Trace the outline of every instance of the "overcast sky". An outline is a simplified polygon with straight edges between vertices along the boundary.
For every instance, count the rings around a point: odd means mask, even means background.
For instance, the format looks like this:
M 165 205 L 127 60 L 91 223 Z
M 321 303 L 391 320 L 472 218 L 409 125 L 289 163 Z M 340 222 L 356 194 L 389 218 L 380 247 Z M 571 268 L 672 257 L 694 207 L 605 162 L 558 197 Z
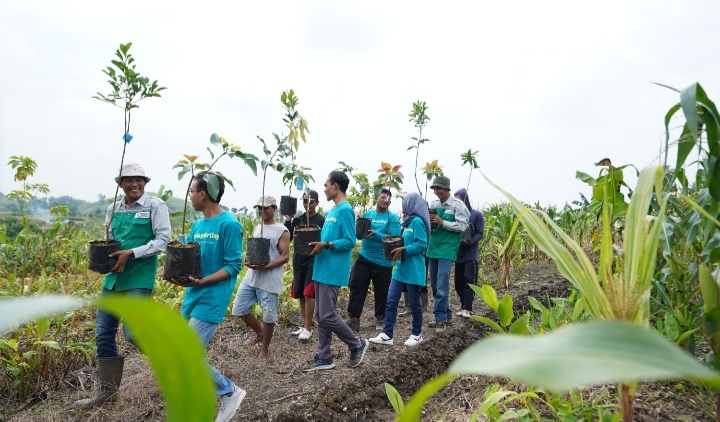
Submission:
M 375 178 L 381 161 L 402 165 L 405 192 L 415 191 L 414 151 L 406 152 L 417 132 L 407 117 L 415 100 L 427 101 L 430 120 L 423 135 L 431 140 L 420 147 L 419 166 L 438 158 L 454 190 L 466 186 L 469 168 L 461 166 L 460 154 L 468 149 L 479 150 L 479 165 L 489 178 L 525 202 L 564 205 L 591 190 L 573 176 L 577 170 L 597 175 L 593 163 L 608 156 L 615 165 L 632 163 L 639 168 L 658 163 L 665 113 L 679 98 L 678 94 L 650 83 L 655 80 L 682 89 L 698 80 L 716 102 L 720 96 L 720 60 L 717 55 L 719 2 L 577 2 L 343 2 L 333 1 L 253 2 L 63 1 L 0 2 L 0 193 L 18 188 L 6 163 L 11 155 L 31 156 L 39 165 L 34 182 L 49 184 L 53 196 L 68 195 L 94 201 L 99 193 L 113 197 L 122 147 L 122 110 L 90 98 L 97 92 L 110 92 L 102 69 L 109 64 L 118 45 L 132 40 L 138 71 L 168 88 L 160 99 L 145 99 L 133 115 L 126 161 L 139 161 L 152 179 L 147 191 L 164 185 L 183 197 L 186 184 L 178 181 L 173 165 L 186 153 L 208 160 L 209 137 L 214 131 L 251 153 L 262 154 L 256 134 L 268 139 L 283 130 L 280 93 L 292 87 L 300 99 L 299 111 L 308 121 L 311 134 L 298 151 L 298 163 L 312 168 L 318 190 L 340 159 Z M 261 192 L 261 175 L 256 177 L 238 160 L 226 160 L 215 167 L 233 179 L 237 191 L 229 190 L 221 202 L 231 207 L 252 206 Z M 473 204 L 499 203 L 502 197 L 474 171 L 469 192 Z M 277 174 L 268 174 L 267 194 L 287 194 Z M 424 175 L 417 174 L 424 195 Z

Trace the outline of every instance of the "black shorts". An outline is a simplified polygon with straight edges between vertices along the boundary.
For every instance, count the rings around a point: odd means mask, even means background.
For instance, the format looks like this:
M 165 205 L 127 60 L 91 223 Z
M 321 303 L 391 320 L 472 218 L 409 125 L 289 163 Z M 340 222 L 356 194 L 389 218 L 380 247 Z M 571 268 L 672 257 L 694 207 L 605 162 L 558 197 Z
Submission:
M 312 266 L 302 269 L 294 269 L 293 274 L 293 279 L 291 293 L 291 297 L 297 299 L 305 297 L 314 298 L 314 287 L 312 277 L 313 271 L 313 267 Z

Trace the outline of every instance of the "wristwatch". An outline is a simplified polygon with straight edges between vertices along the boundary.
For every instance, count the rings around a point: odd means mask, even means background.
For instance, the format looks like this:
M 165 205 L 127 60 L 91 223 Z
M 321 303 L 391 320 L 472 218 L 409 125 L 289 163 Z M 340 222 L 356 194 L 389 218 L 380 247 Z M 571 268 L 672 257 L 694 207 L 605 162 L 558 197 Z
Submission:
M 325 249 L 330 249 L 330 242 L 326 242 L 324 246 Z

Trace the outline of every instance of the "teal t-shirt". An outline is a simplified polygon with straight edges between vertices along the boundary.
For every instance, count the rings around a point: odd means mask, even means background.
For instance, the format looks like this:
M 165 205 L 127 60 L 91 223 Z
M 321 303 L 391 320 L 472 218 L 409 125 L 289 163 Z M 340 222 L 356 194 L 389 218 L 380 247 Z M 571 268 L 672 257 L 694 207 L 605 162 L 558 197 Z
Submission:
M 372 220 L 371 226 L 371 230 L 375 231 L 375 235 L 369 238 L 357 237 L 362 240 L 362 246 L 359 254 L 370 261 L 378 265 L 386 267 L 393 267 L 393 262 L 384 258 L 382 239 L 388 236 L 400 236 L 400 219 L 393 213 L 389 211 L 383 213 L 379 213 L 375 210 L 371 210 L 366 212 L 363 216 Z M 388 219 L 390 220 L 389 231 L 388 230 Z
M 188 241 L 200 243 L 202 273 L 203 277 L 210 275 L 223 268 L 229 273 L 230 277 L 219 282 L 204 286 L 187 287 L 182 308 L 182 315 L 187 318 L 193 317 L 202 321 L 212 323 L 221 323 L 227 310 L 238 275 L 242 267 L 242 229 L 240 223 L 231 213 L 226 211 L 210 219 L 203 218 L 194 223 L 189 234 Z
M 393 272 L 392 279 L 409 284 L 426 286 L 425 252 L 428 244 L 427 230 L 422 219 L 418 217 L 414 217 L 408 226 L 403 229 L 403 239 L 405 250 L 403 254 L 402 259 L 398 261 Z
M 349 281 L 350 268 L 352 251 L 356 244 L 355 229 L 355 219 L 352 207 L 345 201 L 332 208 L 327 214 L 321 232 L 321 242 L 333 242 L 333 249 L 323 249 L 315 258 L 313 269 L 313 281 L 336 286 L 347 286 Z

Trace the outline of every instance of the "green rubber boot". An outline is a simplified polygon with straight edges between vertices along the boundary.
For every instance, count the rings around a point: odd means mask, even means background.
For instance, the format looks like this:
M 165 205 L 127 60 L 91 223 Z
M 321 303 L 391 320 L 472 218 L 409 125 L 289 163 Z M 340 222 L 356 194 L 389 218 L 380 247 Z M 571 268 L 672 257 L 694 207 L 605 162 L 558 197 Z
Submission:
M 98 358 L 98 377 L 99 385 L 95 397 L 76 401 L 74 406 L 85 407 L 90 407 L 99 405 L 109 400 L 113 401 L 117 398 L 116 394 L 121 383 L 124 364 L 124 356 L 108 358 Z

